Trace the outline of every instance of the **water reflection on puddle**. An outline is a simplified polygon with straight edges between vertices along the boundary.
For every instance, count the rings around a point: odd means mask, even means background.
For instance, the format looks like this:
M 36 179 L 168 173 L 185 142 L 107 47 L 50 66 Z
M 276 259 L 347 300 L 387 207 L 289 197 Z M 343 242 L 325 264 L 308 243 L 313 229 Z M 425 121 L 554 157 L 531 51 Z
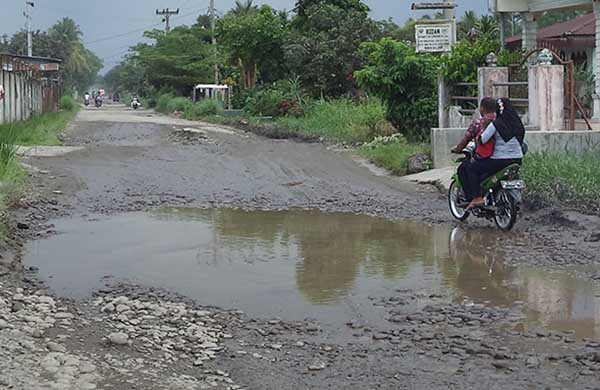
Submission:
M 565 273 L 553 273 L 534 267 L 508 268 L 503 263 L 499 233 L 493 230 L 471 231 L 407 222 L 396 222 L 365 216 L 300 211 L 282 212 L 249 212 L 233 210 L 168 209 L 150 213 L 134 213 L 94 220 L 68 219 L 57 221 L 56 226 L 61 235 L 29 244 L 25 264 L 40 267 L 40 275 L 57 293 L 72 297 L 84 297 L 102 285 L 102 278 L 108 275 L 144 284 L 167 288 L 197 299 L 203 304 L 242 309 L 254 315 L 291 319 L 316 318 L 334 325 L 349 318 L 383 316 L 369 301 L 368 296 L 392 296 L 396 289 L 412 289 L 450 293 L 456 299 L 496 305 L 510 305 L 520 300 L 527 303 L 529 324 L 560 330 L 575 330 L 580 337 L 600 336 L 600 290 L 594 284 Z

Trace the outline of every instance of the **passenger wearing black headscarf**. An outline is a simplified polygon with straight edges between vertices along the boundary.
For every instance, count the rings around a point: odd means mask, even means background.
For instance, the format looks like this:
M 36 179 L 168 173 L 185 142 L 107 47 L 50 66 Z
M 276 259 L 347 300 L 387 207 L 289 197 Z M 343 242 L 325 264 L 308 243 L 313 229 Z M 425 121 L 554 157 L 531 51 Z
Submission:
M 481 136 L 481 142 L 485 144 L 493 137 L 495 141 L 494 152 L 490 158 L 476 160 L 467 168 L 467 181 L 463 187 L 467 196 L 474 199 L 468 207 L 469 208 L 478 207 L 482 206 L 484 202 L 481 192 L 480 184 L 483 179 L 492 175 L 510 165 L 516 163 L 521 164 L 523 156 L 522 145 L 524 141 L 525 133 L 525 129 L 519 116 L 508 98 L 497 99 L 497 119 L 487 127 Z

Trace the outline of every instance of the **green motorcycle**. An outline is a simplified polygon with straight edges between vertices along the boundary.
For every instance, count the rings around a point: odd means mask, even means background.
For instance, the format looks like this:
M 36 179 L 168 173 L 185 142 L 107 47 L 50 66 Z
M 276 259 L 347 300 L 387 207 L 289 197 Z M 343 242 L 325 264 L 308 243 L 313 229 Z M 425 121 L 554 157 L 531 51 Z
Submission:
M 472 214 L 479 218 L 493 219 L 497 227 L 505 231 L 511 230 L 516 223 L 522 200 L 522 192 L 525 188 L 525 182 L 519 178 L 520 168 L 520 164 L 513 164 L 489 177 L 484 179 L 481 184 L 484 194 L 484 205 L 470 210 L 466 210 L 469 203 L 466 198 L 459 179 L 458 171 L 453 175 L 448 194 L 449 207 L 453 217 L 460 221 L 464 221 Z M 461 163 L 468 159 L 470 160 L 474 154 L 474 144 L 471 144 L 463 151 L 464 157 L 459 158 L 457 162 Z

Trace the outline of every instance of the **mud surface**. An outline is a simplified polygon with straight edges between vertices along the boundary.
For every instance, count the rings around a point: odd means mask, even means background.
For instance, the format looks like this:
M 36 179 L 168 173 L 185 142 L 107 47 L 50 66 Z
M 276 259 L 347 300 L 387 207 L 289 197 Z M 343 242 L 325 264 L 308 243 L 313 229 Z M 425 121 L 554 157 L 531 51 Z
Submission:
M 594 341 L 598 332 L 597 270 L 599 218 L 552 210 L 525 213 L 512 234 L 501 234 L 484 221 L 472 221 L 453 233 L 445 198 L 428 187 L 412 188 L 390 177 L 377 177 L 353 161 L 348 152 L 332 150 L 321 144 L 266 139 L 238 131 L 179 120 L 108 105 L 101 110 L 84 110 L 65 136 L 65 144 L 86 148 L 63 156 L 25 159 L 32 168 L 32 190 L 14 213 L 16 238 L 28 240 L 26 260 L 31 272 L 6 257 L 0 265 L 0 343 L 11 346 L 8 354 L 0 352 L 0 360 L 10 369 L 0 372 L 0 384 L 10 388 L 131 388 L 158 389 L 201 388 L 295 389 L 354 388 L 596 388 L 600 374 L 600 342 Z M 174 208 L 224 209 L 190 213 L 187 219 L 165 211 Z M 192 251 L 200 255 L 201 263 L 189 262 Z M 315 211 L 361 214 L 329 216 Z M 212 253 L 219 268 L 205 263 Z M 274 211 L 269 213 L 231 211 L 235 209 Z M 232 277 L 245 271 L 248 279 Z M 29 383 L 21 378 L 31 372 Z M 52 289 L 39 284 L 42 278 Z

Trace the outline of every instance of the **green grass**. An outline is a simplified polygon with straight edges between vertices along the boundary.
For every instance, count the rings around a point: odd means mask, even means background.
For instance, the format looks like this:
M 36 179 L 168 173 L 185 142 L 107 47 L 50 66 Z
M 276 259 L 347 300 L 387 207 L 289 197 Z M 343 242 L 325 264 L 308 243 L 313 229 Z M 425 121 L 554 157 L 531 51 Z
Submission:
M 588 211 L 600 212 L 600 154 L 587 154 L 580 156 L 565 153 L 549 154 L 532 153 L 526 156 L 522 170 L 522 176 L 527 185 L 526 198 L 532 205 L 541 207 L 548 206 L 565 206 Z
M 305 109 L 305 114 L 300 117 L 285 117 L 276 119 L 275 123 L 277 127 L 285 128 L 292 132 L 296 132 L 305 136 L 322 138 L 329 141 L 352 143 L 356 144 L 367 142 L 379 135 L 391 135 L 394 131 L 392 126 L 385 118 L 385 110 L 380 101 L 372 99 L 359 103 L 355 103 L 349 100 L 342 99 L 333 101 L 319 101 L 311 103 Z
M 406 175 L 408 170 L 408 158 L 418 153 L 422 153 L 429 154 L 429 145 L 423 144 L 416 144 L 407 142 L 404 137 L 396 136 L 392 137 L 387 137 L 379 138 L 364 146 L 360 150 L 360 154 L 369 161 L 378 166 L 386 169 L 397 175 Z
M 49 113 L 33 116 L 30 120 L 7 124 L 0 125 L 0 133 L 15 132 L 15 138 L 14 142 L 19 145 L 29 146 L 34 145 L 41 145 L 56 146 L 61 144 L 58 135 L 63 132 L 68 124 L 77 114 L 78 106 L 73 106 L 72 110 L 64 110 L 54 113 Z

